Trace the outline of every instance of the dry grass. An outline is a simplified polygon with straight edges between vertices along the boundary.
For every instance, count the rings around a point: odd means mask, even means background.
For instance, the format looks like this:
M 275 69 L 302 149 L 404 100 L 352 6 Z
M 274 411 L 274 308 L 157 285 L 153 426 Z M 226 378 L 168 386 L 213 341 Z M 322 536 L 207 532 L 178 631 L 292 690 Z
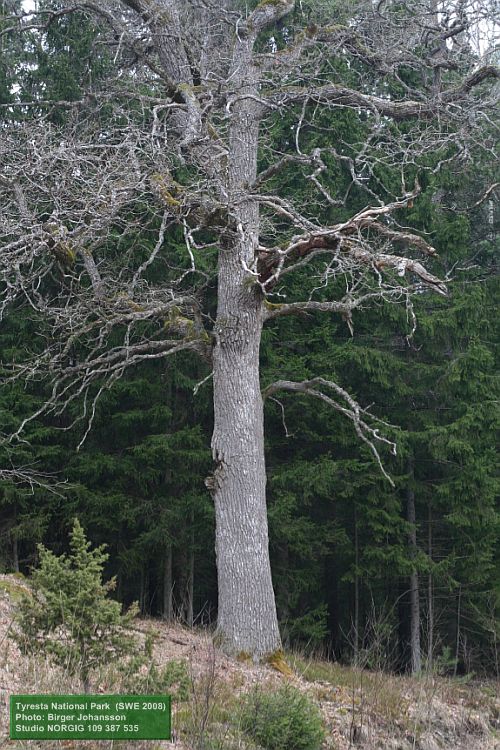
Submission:
M 289 661 L 302 680 L 310 685 L 333 726 L 343 725 L 344 729 L 341 747 L 349 748 L 354 734 L 362 746 L 370 749 L 392 747 L 408 750 L 416 748 L 454 748 L 464 750 L 500 750 L 500 744 L 495 741 L 500 738 L 500 691 L 497 683 L 457 680 L 427 675 L 416 677 L 390 675 L 380 671 L 372 671 L 294 655 Z M 350 721 L 349 732 L 346 736 L 344 718 Z
M 7 735 L 7 730 L 9 718 L 7 701 L 2 701 L 0 705 L 0 726 L 2 730 L 0 737 L 0 750 L 111 750 L 112 748 L 124 750 L 165 750 L 172 747 L 169 742 L 149 741 L 121 741 L 103 740 L 99 741 L 57 740 L 52 741 L 20 740 L 10 740 Z M 39 657 L 21 658 L 18 663 L 18 674 L 19 682 L 22 686 L 22 692 L 29 694 L 80 694 L 82 690 L 79 680 L 59 668 L 55 668 L 50 662 Z M 96 685 L 94 691 L 99 692 Z
M 30 595 L 30 590 L 26 583 L 22 574 L 12 574 L 14 575 L 0 577 L 0 592 L 8 595 L 11 601 L 16 603 L 19 602 L 24 595 Z
M 371 750 L 500 750 L 500 703 L 499 686 L 493 682 L 456 680 L 432 676 L 412 678 L 359 669 L 299 655 L 285 655 L 292 675 L 284 675 L 268 665 L 257 665 L 229 658 L 217 649 L 207 631 L 195 631 L 157 621 L 143 620 L 137 623 L 138 637 L 151 628 L 157 635 L 154 651 L 155 660 L 161 666 L 174 659 L 187 661 L 190 678 L 189 701 L 174 703 L 173 722 L 176 743 L 153 741 L 12 741 L 8 739 L 8 697 L 10 693 L 38 693 L 73 694 L 82 692 L 78 680 L 40 658 L 23 658 L 7 635 L 15 601 L 25 584 L 16 578 L 0 576 L 0 750 L 165 750 L 173 747 L 177 750 L 256 750 L 240 729 L 238 718 L 241 695 L 260 685 L 271 691 L 284 682 L 289 682 L 312 697 L 320 706 L 327 730 L 324 750 L 351 750 L 355 746 Z M 120 693 L 117 670 L 111 668 L 95 677 L 91 692 Z
M 352 695 L 354 704 L 361 710 L 377 715 L 386 721 L 399 721 L 408 715 L 409 700 L 406 696 L 408 678 L 395 677 L 386 673 L 365 670 L 330 662 L 306 660 L 299 656 L 295 656 L 290 660 L 296 672 L 302 679 L 313 683 L 328 684 L 342 689 Z

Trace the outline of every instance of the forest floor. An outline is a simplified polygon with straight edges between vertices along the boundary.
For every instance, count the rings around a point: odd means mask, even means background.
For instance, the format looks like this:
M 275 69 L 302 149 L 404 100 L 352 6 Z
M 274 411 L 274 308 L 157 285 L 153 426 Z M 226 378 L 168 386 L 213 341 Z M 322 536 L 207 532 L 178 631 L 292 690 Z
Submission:
M 9 739 L 9 694 L 29 693 L 71 694 L 82 692 L 76 681 L 42 659 L 23 657 L 9 636 L 16 604 L 25 584 L 16 577 L 1 575 L 0 580 L 0 750 L 51 750 L 57 748 L 68 750 L 107 748 L 143 750 L 230 750 L 255 748 L 234 725 L 242 695 L 256 687 L 272 691 L 282 684 L 290 684 L 310 697 L 321 710 L 326 730 L 325 750 L 345 750 L 359 748 L 379 750 L 500 750 L 500 685 L 490 680 L 448 678 L 433 676 L 413 678 L 359 669 L 291 654 L 286 655 L 287 666 L 278 664 L 283 670 L 229 658 L 215 647 L 208 631 L 193 630 L 151 619 L 137 620 L 138 639 L 148 631 L 155 635 L 154 657 L 159 666 L 174 660 L 184 660 L 187 668 L 189 698 L 173 703 L 174 743 L 153 741 L 22 741 Z M 94 693 L 120 693 L 106 672 L 91 688 Z

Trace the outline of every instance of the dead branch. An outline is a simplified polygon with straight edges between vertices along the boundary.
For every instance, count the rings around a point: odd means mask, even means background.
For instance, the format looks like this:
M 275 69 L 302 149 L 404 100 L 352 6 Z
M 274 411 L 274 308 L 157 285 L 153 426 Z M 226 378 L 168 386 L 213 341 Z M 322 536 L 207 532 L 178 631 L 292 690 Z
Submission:
M 396 456 L 396 444 L 392 441 L 380 434 L 379 430 L 381 426 L 389 427 L 388 423 L 378 419 L 361 407 L 351 395 L 336 383 L 319 377 L 299 382 L 283 380 L 276 381 L 264 389 L 263 394 L 264 400 L 280 390 L 286 390 L 313 396 L 320 399 L 352 421 L 356 434 L 370 449 L 382 473 L 393 487 L 394 482 L 384 468 L 375 442 L 387 445 Z M 342 400 L 336 400 L 319 389 L 322 387 L 332 391 Z M 368 423 L 374 421 L 379 427 L 374 427 Z

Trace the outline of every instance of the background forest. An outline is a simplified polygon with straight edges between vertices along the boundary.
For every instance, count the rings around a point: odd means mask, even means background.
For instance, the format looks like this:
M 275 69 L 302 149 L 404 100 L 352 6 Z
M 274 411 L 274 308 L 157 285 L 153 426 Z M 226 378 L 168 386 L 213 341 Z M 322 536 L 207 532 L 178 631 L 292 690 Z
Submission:
M 479 147 L 459 164 L 446 161 L 446 153 L 428 153 L 428 169 L 418 174 L 423 191 L 399 219 L 431 239 L 439 254 L 433 270 L 448 281 L 449 297 L 420 294 L 411 310 L 393 303 L 355 312 L 352 335 L 347 320 L 313 313 L 296 318 L 278 318 L 266 328 L 261 353 L 263 387 L 286 374 L 300 381 L 318 375 L 335 381 L 392 426 L 391 437 L 398 443 L 397 457 L 384 456 L 384 466 L 396 485 L 392 488 L 346 418 L 320 401 L 296 394 L 268 399 L 266 407 L 266 451 L 271 558 L 279 619 L 285 645 L 320 650 L 334 658 L 387 669 L 419 671 L 420 665 L 410 647 L 412 633 L 420 638 L 421 666 L 452 672 L 500 672 L 500 583 L 498 477 L 494 437 L 498 422 L 498 189 L 486 192 L 495 181 L 494 164 Z M 65 550 L 75 515 L 94 544 L 108 544 L 108 574 L 117 576 L 117 597 L 126 604 L 138 599 L 142 613 L 207 626 L 215 621 L 217 600 L 214 549 L 214 510 L 204 482 L 211 466 L 212 398 L 209 366 L 181 354 L 174 359 L 145 363 L 126 373 L 99 401 L 92 430 L 81 445 L 84 427 L 71 426 L 80 409 L 30 422 L 20 443 L 0 445 L 0 464 L 35 468 L 62 482 L 50 487 L 0 481 L 0 571 L 28 573 L 36 561 L 36 544 L 41 541 L 57 553 Z M 0 122 L 25 124 L 43 114 L 58 126 L 68 115 L 65 106 L 45 107 L 44 101 L 76 102 L 90 83 L 100 90 L 120 72 L 99 27 L 83 14 L 56 16 L 45 32 L 3 34 L 0 64 Z M 17 361 L 42 338 L 43 322 L 32 309 L 16 302 L 0 328 L 1 358 L 5 365 Z M 8 436 L 47 397 L 44 381 L 6 383 L 0 391 L 0 430 Z M 362 123 L 349 109 L 326 113 L 323 125 L 346 150 L 363 139 Z M 310 185 L 294 165 L 274 177 L 276 193 L 308 195 Z M 366 206 L 366 194 L 353 187 L 343 207 L 329 207 L 328 221 L 339 221 Z M 351 181 L 347 165 L 328 171 L 330 193 L 344 195 Z M 270 129 L 275 150 L 292 137 L 292 123 L 277 116 Z M 183 237 L 172 231 L 168 237 L 169 253 L 183 267 Z M 146 259 L 157 238 L 154 230 L 139 231 L 136 240 Z M 208 291 L 215 290 L 214 256 L 203 259 Z M 22 6 L 17 0 L 2 2 L 4 19 Z M 54 277 L 73 261 L 68 256 L 57 259 Z M 40 108 L 12 106 L 24 100 L 40 101 Z M 493 148 L 496 136 L 493 128 L 482 137 Z M 309 149 L 314 147 L 314 131 L 302 135 Z M 398 181 L 397 169 L 383 175 L 385 182 Z M 261 167 L 266 168 L 269 154 L 261 153 Z M 45 0 L 38 5 L 59 6 L 55 0 Z

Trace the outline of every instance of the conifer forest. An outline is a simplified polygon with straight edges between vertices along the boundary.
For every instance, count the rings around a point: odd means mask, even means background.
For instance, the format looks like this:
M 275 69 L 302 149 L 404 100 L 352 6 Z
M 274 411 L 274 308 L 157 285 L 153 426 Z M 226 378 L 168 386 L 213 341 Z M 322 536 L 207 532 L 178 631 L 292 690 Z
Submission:
M 127 609 L 136 600 L 142 614 L 214 630 L 227 653 L 262 658 L 284 646 L 387 671 L 417 673 L 437 665 L 447 674 L 500 674 L 500 512 L 496 437 L 498 433 L 499 179 L 499 6 L 491 0 L 39 0 L 0 0 L 0 572 L 29 574 L 38 561 L 38 543 L 60 555 L 76 518 L 93 545 L 107 545 L 106 577 L 116 576 L 115 598 Z

